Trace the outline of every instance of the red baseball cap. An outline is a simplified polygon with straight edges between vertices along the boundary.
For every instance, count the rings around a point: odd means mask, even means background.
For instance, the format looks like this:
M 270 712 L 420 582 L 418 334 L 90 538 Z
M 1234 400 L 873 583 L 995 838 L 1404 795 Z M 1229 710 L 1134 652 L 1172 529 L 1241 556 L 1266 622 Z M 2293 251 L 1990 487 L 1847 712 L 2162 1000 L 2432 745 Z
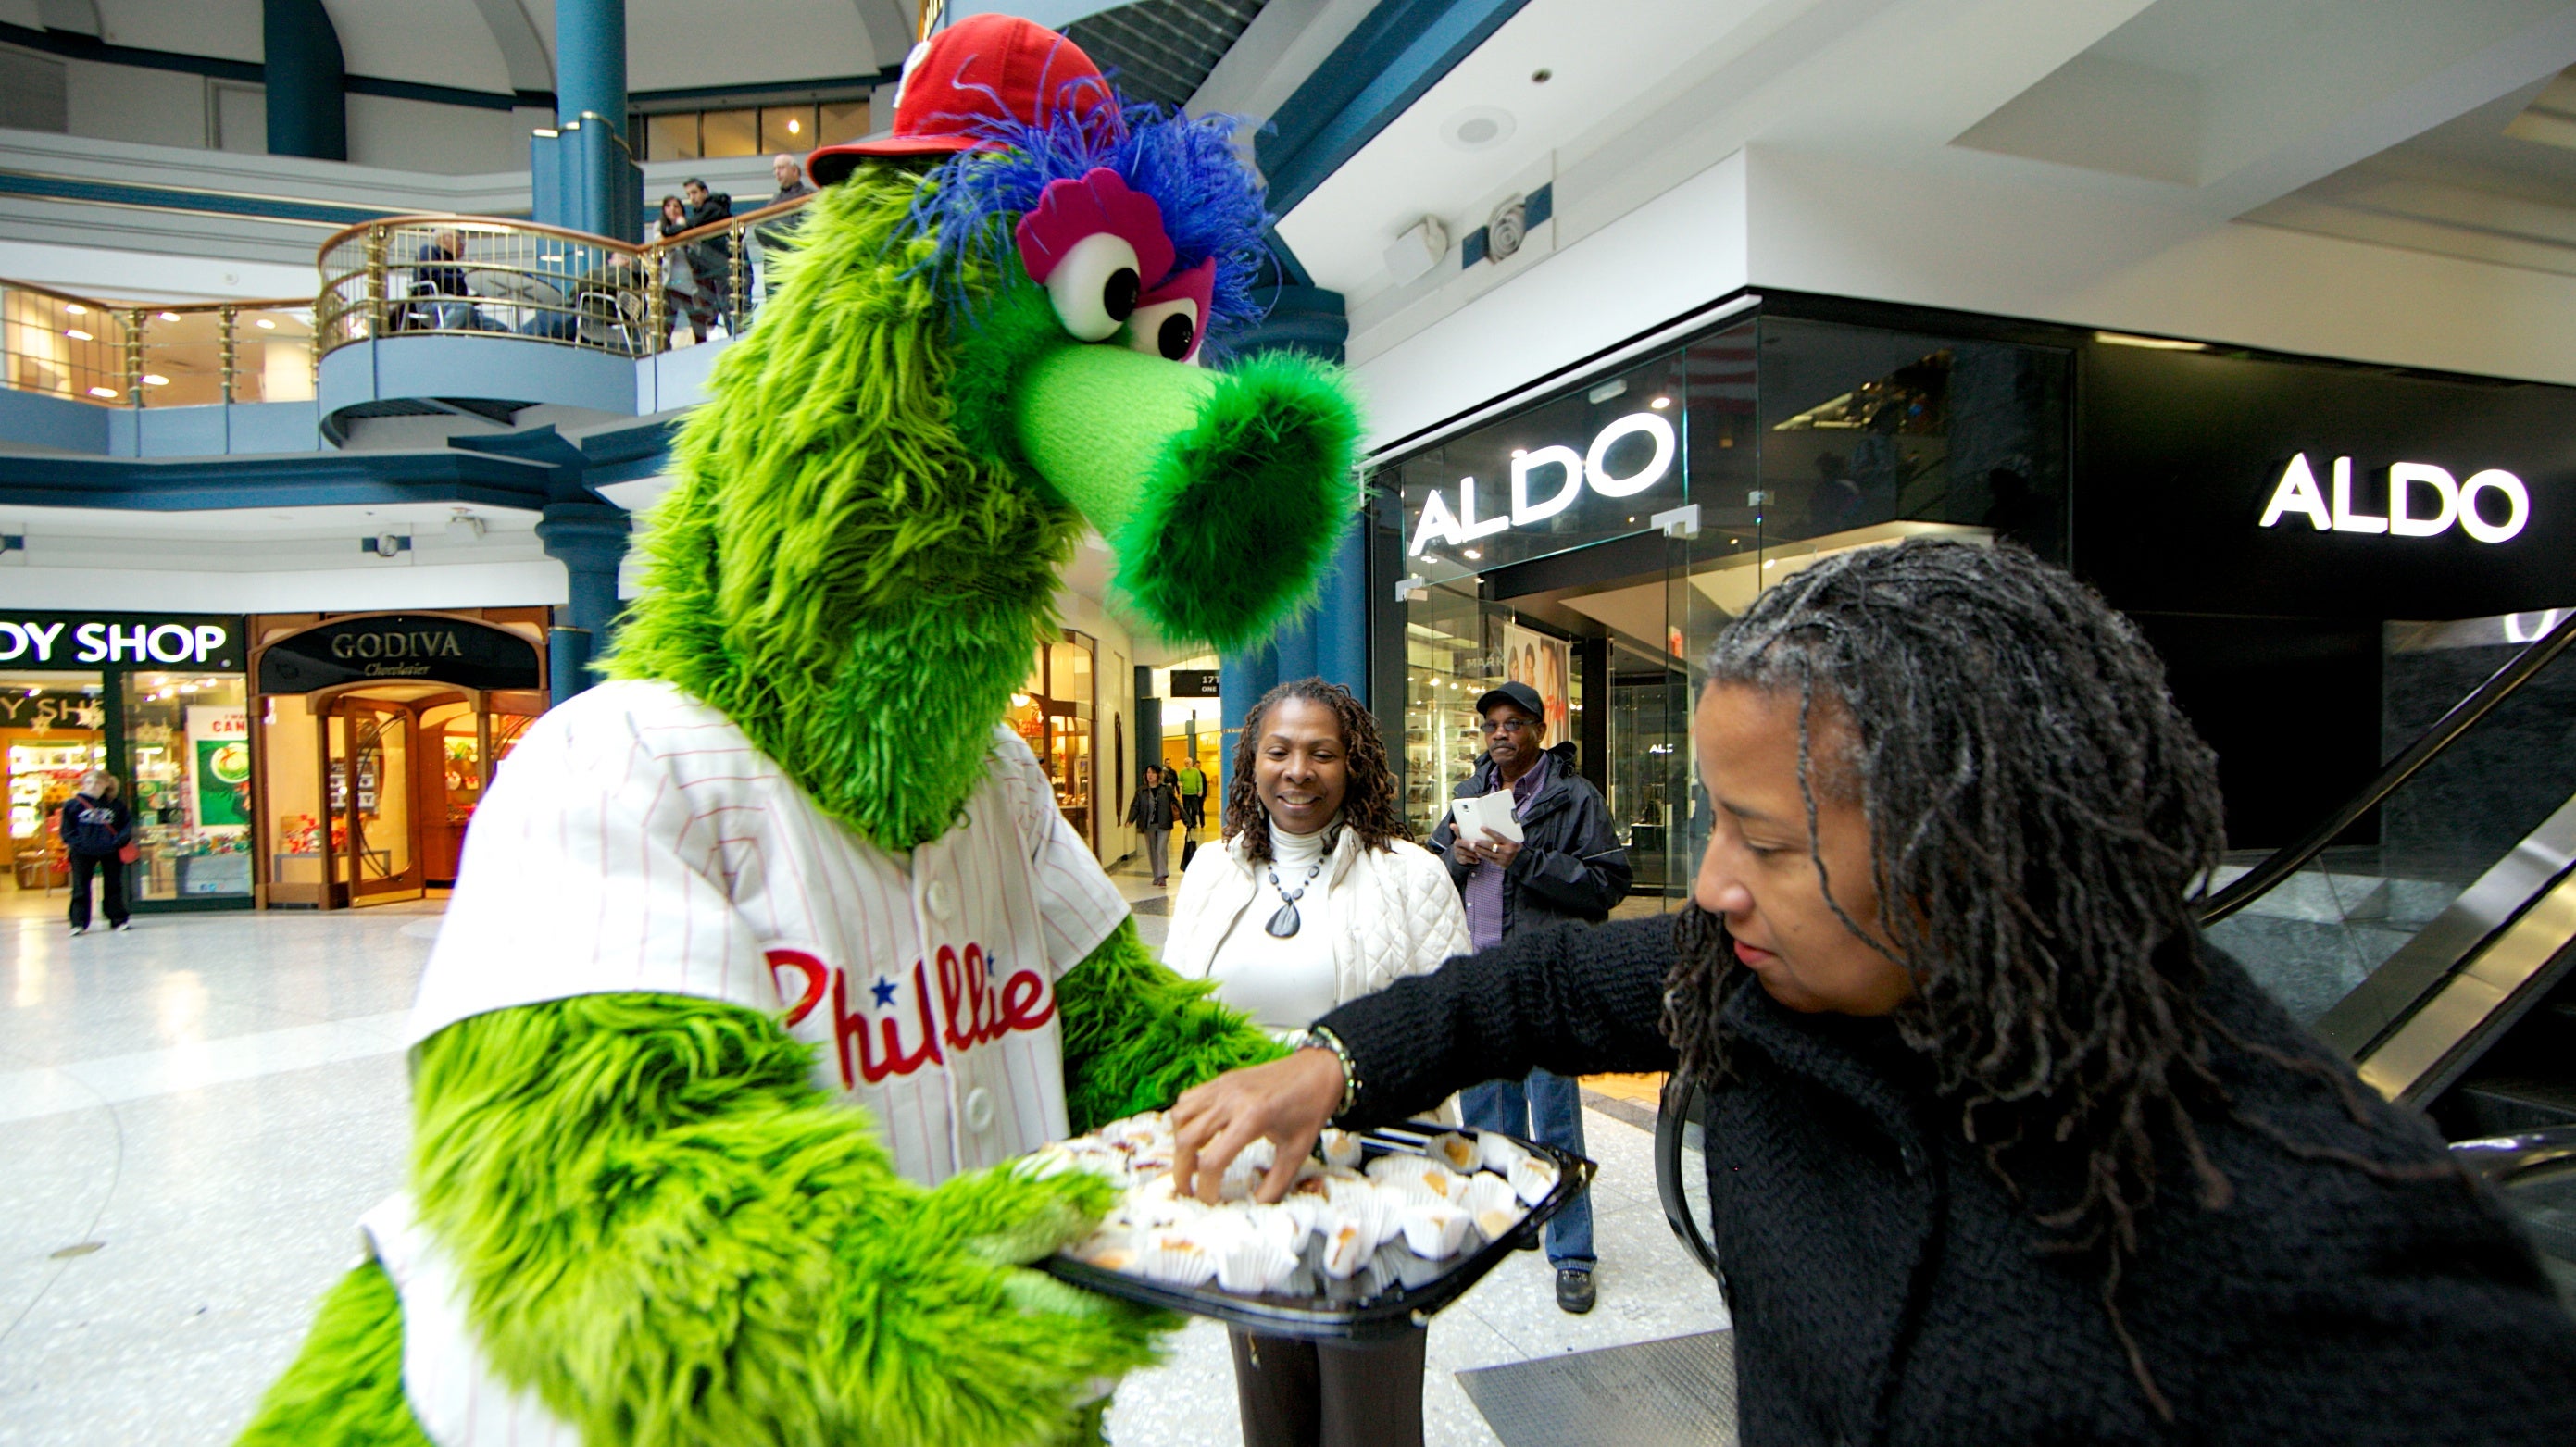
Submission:
M 813 183 L 825 187 L 846 178 L 865 157 L 947 154 L 990 145 L 986 127 L 999 120 L 1038 126 L 1064 107 L 1086 116 L 1104 103 L 1117 115 L 1110 88 L 1093 61 L 1070 39 L 1024 19 L 985 12 L 962 20 L 934 36 L 905 69 L 891 135 L 878 140 L 846 143 L 817 149 L 805 163 Z

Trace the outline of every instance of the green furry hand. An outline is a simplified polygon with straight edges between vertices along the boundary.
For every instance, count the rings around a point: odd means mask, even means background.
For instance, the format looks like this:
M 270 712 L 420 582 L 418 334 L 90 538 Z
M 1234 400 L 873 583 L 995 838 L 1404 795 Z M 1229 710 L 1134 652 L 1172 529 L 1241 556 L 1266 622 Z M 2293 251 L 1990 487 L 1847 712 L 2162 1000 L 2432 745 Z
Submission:
M 1113 1198 L 1108 1183 L 1077 1172 L 1036 1180 L 996 1168 L 924 1188 L 896 1174 L 865 1114 L 827 1101 L 810 1084 L 811 1052 L 758 1012 L 673 996 L 603 994 L 498 1011 L 449 1026 L 416 1052 L 414 1193 L 421 1219 L 452 1255 L 470 1294 L 469 1315 L 499 1376 L 530 1389 L 593 1442 L 867 1442 L 873 1447 L 1024 1447 L 1079 1438 L 1102 1384 L 1152 1361 L 1168 1315 L 1063 1290 L 1020 1265 L 1082 1235 Z
M 1181 1092 L 1231 1070 L 1280 1058 L 1288 1052 L 1243 1016 L 1213 1000 L 1213 983 L 1186 981 L 1161 965 L 1143 945 L 1131 917 L 1057 984 L 1067 1078 L 1068 1111 L 1074 1131 L 1087 1132 L 1113 1120 L 1170 1106 Z

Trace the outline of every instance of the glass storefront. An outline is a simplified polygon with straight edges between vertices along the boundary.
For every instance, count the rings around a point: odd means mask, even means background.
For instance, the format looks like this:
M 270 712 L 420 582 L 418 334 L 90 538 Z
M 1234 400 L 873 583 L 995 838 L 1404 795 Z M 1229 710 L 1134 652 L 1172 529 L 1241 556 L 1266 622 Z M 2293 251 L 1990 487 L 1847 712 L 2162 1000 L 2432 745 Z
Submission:
M 254 807 L 259 882 L 272 906 L 333 908 L 413 899 L 453 884 L 471 820 L 502 759 L 547 705 L 542 650 L 545 609 L 488 609 L 462 612 L 254 618 L 260 640 L 251 717 L 264 772 Z
M 121 683 L 139 856 L 133 868 L 130 897 L 138 901 L 223 898 L 246 900 L 251 896 L 252 764 L 244 677 L 157 672 L 126 673 Z
M 1404 799 L 1409 820 L 1425 836 L 1482 753 L 1474 700 L 1507 678 L 1529 682 L 1547 703 L 1549 744 L 1575 743 L 1578 768 L 1601 790 L 1631 858 L 1638 908 L 1660 908 L 1684 893 L 1704 820 L 1688 736 L 1694 666 L 1721 628 L 1768 588 L 1826 555 L 1925 534 L 2017 539 L 2048 558 L 2065 558 L 2070 353 L 2058 348 L 1767 314 L 1720 329 L 1381 467 L 1376 477 L 1375 565 L 1402 602 Z
M 1061 811 L 1096 856 L 1101 848 L 1095 782 L 1098 642 L 1090 635 L 1067 629 L 1056 642 L 1038 645 L 1024 689 L 1012 698 L 1007 722 L 1025 740 L 1048 775 Z
M 29 912 L 62 909 L 69 872 L 55 817 L 85 772 L 99 768 L 114 776 L 134 814 L 137 860 L 128 866 L 127 898 L 137 912 L 246 907 L 251 904 L 247 802 L 255 774 L 246 739 L 243 628 L 240 617 L 146 614 L 0 612 L 0 763 L 4 763 L 12 863 L 6 883 Z

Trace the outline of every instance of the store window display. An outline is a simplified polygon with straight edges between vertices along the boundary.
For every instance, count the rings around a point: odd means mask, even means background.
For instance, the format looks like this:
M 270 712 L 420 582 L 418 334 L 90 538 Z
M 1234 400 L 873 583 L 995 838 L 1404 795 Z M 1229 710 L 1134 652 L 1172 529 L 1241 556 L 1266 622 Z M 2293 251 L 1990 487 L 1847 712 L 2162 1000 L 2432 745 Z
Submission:
M 108 767 L 102 684 L 97 674 L 0 673 L 0 758 L 5 760 L 12 867 L 9 881 L 18 889 L 37 894 L 67 883 L 67 860 L 51 820 L 87 771 Z
M 247 899 L 252 893 L 251 844 L 253 762 L 243 677 L 138 671 L 122 677 L 122 699 L 139 857 L 133 866 L 133 898 L 150 901 Z
M 1051 781 L 1060 811 L 1096 856 L 1100 849 L 1095 806 L 1094 749 L 1097 641 L 1091 635 L 1067 629 L 1056 642 L 1038 645 L 1023 689 L 1011 697 L 1006 721 L 1027 743 Z

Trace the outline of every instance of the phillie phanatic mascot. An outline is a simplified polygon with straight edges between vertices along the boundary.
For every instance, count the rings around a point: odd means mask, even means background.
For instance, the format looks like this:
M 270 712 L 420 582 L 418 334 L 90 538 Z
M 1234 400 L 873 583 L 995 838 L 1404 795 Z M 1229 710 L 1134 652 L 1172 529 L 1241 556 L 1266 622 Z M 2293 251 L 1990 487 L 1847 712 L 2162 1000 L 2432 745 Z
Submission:
M 1083 1235 L 1112 1190 L 1085 1172 L 1025 1180 L 1006 1163 L 1045 1142 L 1146 1108 L 1276 1047 L 1149 957 L 1117 892 L 1061 817 L 1037 760 L 1001 720 L 1052 620 L 1052 589 L 1087 523 L 1116 553 L 1118 586 L 1167 635 L 1241 646 L 1305 600 L 1354 507 L 1355 414 L 1330 368 L 1279 354 L 1202 367 L 1201 342 L 1252 316 L 1262 196 L 1231 148 L 1229 125 L 1123 107 L 1078 47 L 1026 21 L 979 15 L 916 50 L 890 138 L 817 152 L 813 202 L 776 298 L 724 358 L 676 446 L 677 486 L 652 519 L 646 582 L 598 685 L 538 721 L 480 812 L 412 1020 L 413 1143 L 408 1189 L 362 1222 L 370 1257 L 326 1296 L 308 1342 L 242 1439 L 256 1444 L 1025 1444 L 1095 1439 L 1107 1382 L 1149 1360 L 1172 1319 L 1070 1288 L 1024 1265 Z

